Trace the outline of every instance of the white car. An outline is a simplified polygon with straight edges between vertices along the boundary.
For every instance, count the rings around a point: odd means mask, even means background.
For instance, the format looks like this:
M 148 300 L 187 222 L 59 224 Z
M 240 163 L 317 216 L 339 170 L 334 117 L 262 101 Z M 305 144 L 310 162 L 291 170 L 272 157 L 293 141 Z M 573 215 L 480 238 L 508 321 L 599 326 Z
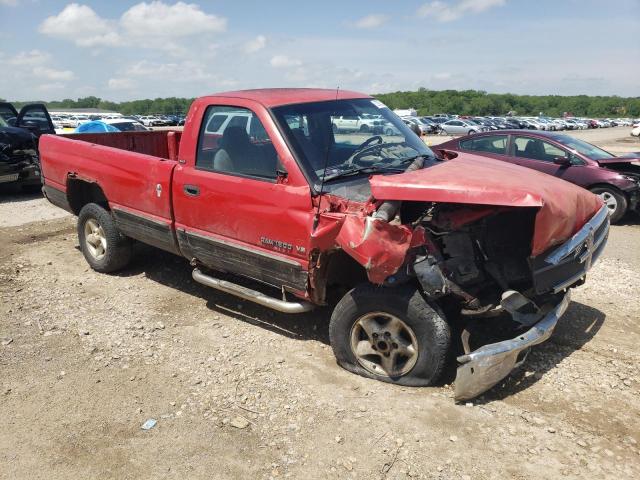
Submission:
M 375 126 L 375 122 L 379 120 L 378 118 L 364 117 L 354 115 L 352 116 L 340 116 L 332 117 L 332 127 L 335 132 L 354 132 L 359 131 L 365 133 L 371 132 Z
M 466 120 L 460 119 L 454 119 L 440 124 L 441 132 L 451 135 L 452 134 L 464 135 L 476 133 L 483 131 L 488 130 L 487 128 L 477 124 Z
M 159 125 L 163 123 L 163 121 L 157 117 L 153 116 L 143 116 L 138 119 L 143 123 L 143 125 L 147 127 L 151 127 L 155 125 Z
M 636 125 L 631 131 L 631 135 L 633 136 L 640 137 L 640 124 Z

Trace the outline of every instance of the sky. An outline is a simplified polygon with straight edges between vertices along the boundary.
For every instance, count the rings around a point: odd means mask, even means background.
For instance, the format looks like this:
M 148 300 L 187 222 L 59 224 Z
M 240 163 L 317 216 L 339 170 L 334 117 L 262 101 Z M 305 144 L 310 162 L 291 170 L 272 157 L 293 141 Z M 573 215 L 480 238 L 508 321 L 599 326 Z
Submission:
M 337 87 L 371 93 L 420 89 L 477 89 L 495 93 L 640 96 L 640 0 L 330 0 L 314 1 L 294 0 L 124 1 L 0 0 L 0 98 L 15 100 L 52 100 L 93 95 L 113 101 L 173 96 L 190 97 L 231 90 L 266 87 Z

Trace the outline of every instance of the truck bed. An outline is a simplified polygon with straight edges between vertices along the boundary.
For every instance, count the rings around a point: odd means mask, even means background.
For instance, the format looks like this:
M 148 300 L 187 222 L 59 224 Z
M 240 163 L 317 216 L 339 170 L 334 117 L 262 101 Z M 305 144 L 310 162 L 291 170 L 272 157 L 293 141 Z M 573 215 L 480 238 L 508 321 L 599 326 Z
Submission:
M 100 190 L 100 194 L 114 214 L 123 217 L 134 215 L 146 222 L 142 228 L 149 230 L 160 228 L 164 231 L 171 231 L 173 224 L 171 198 L 171 180 L 177 161 L 180 132 L 168 131 L 151 131 L 89 134 L 55 135 L 42 135 L 40 142 L 40 158 L 45 194 L 51 202 L 77 214 L 79 209 L 68 199 L 82 197 L 82 195 L 71 195 L 70 189 L 89 186 Z M 168 235 L 163 241 L 168 244 L 165 249 L 173 249 L 172 235 Z M 126 231 L 135 238 L 139 236 L 134 232 Z
M 64 138 L 72 139 L 113 148 L 159 157 L 164 159 L 177 160 L 179 142 L 182 132 L 176 131 L 165 130 L 163 131 L 146 131 L 103 133 L 83 133 L 67 134 L 63 135 Z

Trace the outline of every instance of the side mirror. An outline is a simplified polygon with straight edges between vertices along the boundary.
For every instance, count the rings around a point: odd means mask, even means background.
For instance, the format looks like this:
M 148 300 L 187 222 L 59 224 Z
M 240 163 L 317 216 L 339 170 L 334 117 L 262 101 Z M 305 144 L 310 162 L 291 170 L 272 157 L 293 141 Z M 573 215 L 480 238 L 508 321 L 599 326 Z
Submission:
M 457 157 L 458 157 L 458 153 L 444 149 L 435 149 L 435 153 L 437 158 L 447 161 L 447 160 L 451 160 Z
M 556 157 L 553 159 L 553 163 L 557 165 L 563 166 L 567 166 L 571 165 L 571 163 L 570 158 L 566 157 Z
M 288 176 L 288 173 L 282 162 L 280 158 L 278 158 L 276 169 L 276 179 L 277 183 L 284 183 Z

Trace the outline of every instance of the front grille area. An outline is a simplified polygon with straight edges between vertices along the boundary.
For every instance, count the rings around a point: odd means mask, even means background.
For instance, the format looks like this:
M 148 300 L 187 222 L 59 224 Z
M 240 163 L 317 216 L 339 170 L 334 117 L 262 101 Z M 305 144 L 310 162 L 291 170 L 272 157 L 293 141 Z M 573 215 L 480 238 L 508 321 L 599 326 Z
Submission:
M 581 281 L 602 252 L 606 244 L 609 231 L 609 217 L 607 209 L 604 205 L 576 234 L 560 246 L 554 247 L 548 251 L 532 259 L 531 263 L 534 287 L 537 294 L 556 293 Z

